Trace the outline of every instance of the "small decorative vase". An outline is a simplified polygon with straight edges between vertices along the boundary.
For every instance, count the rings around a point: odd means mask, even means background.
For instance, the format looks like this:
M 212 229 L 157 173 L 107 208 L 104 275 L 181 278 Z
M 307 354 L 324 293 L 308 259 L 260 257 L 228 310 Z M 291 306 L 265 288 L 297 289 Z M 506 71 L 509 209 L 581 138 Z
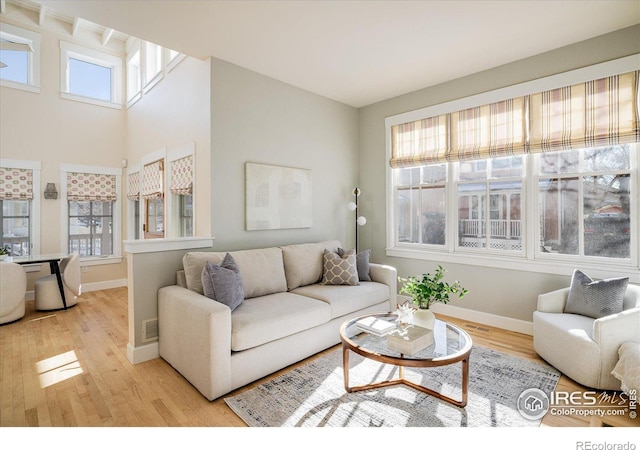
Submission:
M 433 329 L 435 321 L 435 316 L 430 309 L 424 309 L 420 308 L 416 310 L 413 319 L 413 324 L 428 329 Z

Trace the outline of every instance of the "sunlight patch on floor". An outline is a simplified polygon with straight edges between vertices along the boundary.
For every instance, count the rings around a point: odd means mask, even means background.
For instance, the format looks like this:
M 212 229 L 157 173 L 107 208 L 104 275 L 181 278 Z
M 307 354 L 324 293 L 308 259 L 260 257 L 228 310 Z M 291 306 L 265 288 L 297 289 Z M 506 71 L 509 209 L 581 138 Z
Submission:
M 36 363 L 36 369 L 39 376 L 41 388 L 45 388 L 83 373 L 83 370 L 74 350 L 60 354 Z

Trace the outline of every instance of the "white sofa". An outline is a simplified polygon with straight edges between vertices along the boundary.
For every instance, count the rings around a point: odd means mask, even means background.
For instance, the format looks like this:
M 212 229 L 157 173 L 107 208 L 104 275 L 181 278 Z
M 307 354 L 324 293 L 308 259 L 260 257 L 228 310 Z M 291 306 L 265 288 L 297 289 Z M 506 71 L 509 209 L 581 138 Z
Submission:
M 184 271 L 179 272 L 177 285 L 160 288 L 158 296 L 159 343 L 159 355 L 179 372 L 209 400 L 213 400 L 227 393 L 323 350 L 340 342 L 339 327 L 345 320 L 362 314 L 394 311 L 396 307 L 397 273 L 394 267 L 370 263 L 370 281 L 360 281 L 358 286 L 319 284 L 322 278 L 324 250 L 336 251 L 341 246 L 339 241 L 322 242 L 229 252 L 234 258 L 242 277 L 245 299 L 233 312 L 228 306 L 204 296 L 201 278 L 202 270 L 208 260 L 219 265 L 227 252 L 189 252 L 183 256 Z

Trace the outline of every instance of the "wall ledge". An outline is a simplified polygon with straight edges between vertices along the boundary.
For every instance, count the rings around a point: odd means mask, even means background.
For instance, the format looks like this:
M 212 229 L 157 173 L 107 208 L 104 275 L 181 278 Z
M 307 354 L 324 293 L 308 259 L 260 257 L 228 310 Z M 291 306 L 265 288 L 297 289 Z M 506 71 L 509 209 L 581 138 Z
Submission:
M 214 237 L 189 237 L 187 238 L 168 238 L 156 239 L 128 240 L 124 241 L 125 252 L 131 254 L 142 253 L 159 252 L 175 250 L 184 250 L 200 248 L 207 248 L 213 246 Z

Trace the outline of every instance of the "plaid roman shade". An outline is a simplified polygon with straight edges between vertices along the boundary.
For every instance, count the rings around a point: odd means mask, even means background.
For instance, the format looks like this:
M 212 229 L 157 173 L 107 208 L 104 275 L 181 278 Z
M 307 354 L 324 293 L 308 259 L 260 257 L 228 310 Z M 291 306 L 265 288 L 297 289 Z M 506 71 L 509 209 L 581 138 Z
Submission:
M 448 146 L 448 137 L 447 114 L 392 126 L 391 130 L 392 150 L 392 156 L 390 162 L 392 168 L 409 167 L 446 162 L 446 154 Z
M 128 175 L 128 181 L 127 198 L 131 200 L 135 201 L 139 200 L 140 192 L 140 172 L 136 172 Z
M 193 155 L 188 156 L 171 162 L 171 181 L 170 190 L 173 194 L 180 195 L 191 195 L 193 188 Z
M 117 198 L 116 185 L 116 175 L 85 173 L 69 172 L 67 175 L 67 199 L 70 201 L 92 201 L 115 202 Z
M 29 200 L 33 199 L 33 171 L 30 169 L 21 169 L 0 167 L 0 199 L 7 200 Z
M 163 160 L 160 160 L 153 163 L 143 166 L 142 179 L 141 196 L 145 199 L 156 199 L 162 197 L 164 191 L 163 187 L 164 179 L 164 167 Z
M 526 149 L 526 121 L 525 96 L 467 109 L 462 111 L 451 113 L 450 133 L 451 137 L 450 149 L 447 154 L 447 160 L 454 161 L 474 160 L 513 155 L 525 153 Z
M 475 160 L 548 151 L 552 151 L 640 142 L 640 124 L 638 108 L 638 99 L 640 71 L 635 71 L 539 93 L 507 100 L 397 125 L 391 126 L 391 152 L 390 167 L 395 168 L 410 167 L 454 161 Z
M 530 147 L 532 152 L 568 150 L 578 148 L 612 145 L 636 142 L 640 140 L 638 113 L 638 70 L 540 93 L 531 96 L 530 105 L 531 129 L 531 138 Z

